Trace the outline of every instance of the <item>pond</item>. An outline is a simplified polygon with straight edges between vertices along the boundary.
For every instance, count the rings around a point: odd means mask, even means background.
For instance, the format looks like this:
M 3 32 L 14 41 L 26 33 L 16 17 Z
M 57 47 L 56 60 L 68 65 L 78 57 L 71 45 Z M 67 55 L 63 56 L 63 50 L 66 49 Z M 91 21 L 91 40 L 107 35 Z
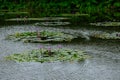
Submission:
M 21 21 L 17 22 L 17 21 L 1 23 L 0 30 L 0 79 L 3 80 L 8 80 L 6 79 L 13 80 L 119 80 L 120 78 L 120 46 L 119 42 L 120 42 L 119 36 L 120 31 L 120 27 L 102 27 L 104 26 L 98 27 L 99 26 L 90 25 L 87 23 L 80 22 L 78 23 L 72 22 L 69 20 L 65 20 L 66 23 L 66 21 L 70 23 L 71 24 L 61 25 L 51 26 L 47 25 L 33 25 L 37 23 L 43 23 L 45 21 L 41 21 L 37 20 L 39 21 L 25 21 L 27 22 Z M 51 46 L 53 47 L 59 45 L 60 45 L 64 48 L 67 48 L 81 50 L 85 51 L 88 54 L 92 56 L 92 58 L 89 58 L 84 61 L 78 62 L 54 62 L 50 63 L 46 62 L 45 63 L 33 62 L 17 62 L 5 60 L 4 56 L 5 57 L 11 54 L 26 51 L 28 51 L 32 49 L 37 49 L 39 45 L 40 46 Z M 47 42 L 49 43 L 24 43 L 20 41 L 16 41 L 16 42 L 9 40 L 5 40 L 6 36 L 18 32 L 26 32 L 36 31 L 36 27 L 38 31 L 39 30 L 58 31 L 70 34 L 79 37 L 70 42 L 56 43 Z M 116 39 L 106 39 L 102 38 L 91 37 L 91 35 L 97 33 L 117 33 L 118 36 L 112 35 L 116 37 L 118 38 Z M 50 22 L 56 23 L 55 21 L 47 21 L 47 23 L 52 23 Z M 61 20 L 56 20 L 59 22 L 61 24 Z

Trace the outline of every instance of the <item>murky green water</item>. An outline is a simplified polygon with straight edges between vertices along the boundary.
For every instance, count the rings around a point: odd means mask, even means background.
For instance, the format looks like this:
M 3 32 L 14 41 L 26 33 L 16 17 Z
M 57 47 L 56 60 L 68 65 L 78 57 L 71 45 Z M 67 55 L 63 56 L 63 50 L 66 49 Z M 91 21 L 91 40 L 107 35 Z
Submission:
M 98 28 L 94 26 L 88 26 L 88 24 L 86 22 L 85 24 L 79 23 L 80 24 L 76 23 L 75 25 L 71 24 L 67 26 L 57 26 L 51 27 L 37 26 L 33 26 L 33 24 L 27 24 L 23 22 L 20 22 L 15 24 L 13 23 L 11 26 L 9 23 L 5 23 L 0 26 L 0 80 L 119 80 L 120 78 L 120 43 L 119 45 L 120 40 L 106 40 L 90 38 L 88 35 L 91 33 L 96 32 L 102 31 L 103 32 L 107 31 L 110 32 L 111 30 L 115 32 L 117 31 L 118 32 L 120 31 L 120 27 L 114 28 L 100 27 Z M 15 53 L 22 52 L 25 50 L 35 49 L 38 48 L 39 45 L 48 46 L 55 46 L 57 45 L 60 44 L 64 47 L 75 49 L 85 50 L 89 54 L 94 57 L 89 59 L 88 59 L 83 62 L 78 63 L 76 62 L 65 62 L 47 63 L 43 63 L 29 62 L 17 63 L 13 61 L 7 61 L 3 58 L 6 56 Z M 71 33 L 72 34 L 81 36 L 83 38 L 80 38 L 68 43 L 32 43 L 14 42 L 9 40 L 5 40 L 5 37 L 9 34 L 15 33 L 16 32 L 35 31 L 36 31 L 36 28 L 40 30 L 60 31 L 67 33 Z M 32 22 L 33 23 L 37 22 L 39 21 L 34 21 L 36 22 Z M 32 23 L 30 22 L 28 22 L 28 23 Z M 73 27 L 74 25 L 74 29 Z

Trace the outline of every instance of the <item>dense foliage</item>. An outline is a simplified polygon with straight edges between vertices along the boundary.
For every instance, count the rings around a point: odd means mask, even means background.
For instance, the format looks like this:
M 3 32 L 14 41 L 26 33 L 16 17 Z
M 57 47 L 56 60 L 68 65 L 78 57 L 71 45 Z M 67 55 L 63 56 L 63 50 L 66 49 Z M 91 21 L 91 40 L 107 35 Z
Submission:
M 1 0 L 0 3 L 0 10 L 9 11 L 26 11 L 30 13 L 29 16 L 29 17 L 33 17 L 50 16 L 58 16 L 58 14 L 63 13 L 83 13 L 92 14 L 92 16 L 95 16 L 91 18 L 95 19 L 97 17 L 97 18 L 101 18 L 105 16 L 103 15 L 108 15 L 104 17 L 107 19 L 111 20 L 113 19 L 108 16 L 117 17 L 119 19 L 118 17 L 120 17 L 119 10 L 120 12 L 120 1 L 118 0 L 13 0 L 15 1 L 11 0 Z M 97 15 L 95 14 L 100 15 L 99 17 L 93 15 Z M 104 20 L 103 18 L 102 20 Z
M 120 8 L 120 4 L 119 0 L 106 0 L 108 1 L 104 0 L 71 0 L 73 1 L 69 0 L 13 0 L 15 1 L 11 0 L 2 0 L 4 1 L 0 1 L 0 9 L 15 11 L 18 10 L 26 10 L 32 12 L 32 13 L 36 13 L 37 9 L 39 12 L 39 13 L 45 11 L 43 12 L 47 12 L 48 16 L 51 13 L 66 12 L 66 13 L 73 12 L 73 13 L 77 11 L 78 12 L 90 13 L 103 10 L 105 11 L 112 10 L 118 10 Z

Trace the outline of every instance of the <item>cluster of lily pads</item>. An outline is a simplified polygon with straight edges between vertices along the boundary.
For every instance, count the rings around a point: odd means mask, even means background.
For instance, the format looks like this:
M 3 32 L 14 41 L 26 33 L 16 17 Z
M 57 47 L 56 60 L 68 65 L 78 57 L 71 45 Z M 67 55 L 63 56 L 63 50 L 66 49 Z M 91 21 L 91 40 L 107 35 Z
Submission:
M 31 42 L 57 42 L 70 41 L 75 38 L 71 35 L 60 32 L 55 32 L 44 30 L 42 31 L 30 32 L 26 32 L 18 33 L 18 32 L 14 34 L 10 35 L 8 35 L 6 39 L 8 39 L 16 41 Z
M 50 17 L 38 18 L 26 18 L 22 17 L 24 18 L 17 18 L 5 19 L 5 21 L 25 21 L 23 20 L 30 21 L 50 21 L 63 20 L 69 20 L 69 18 L 59 17 Z
M 120 32 L 115 32 L 111 33 L 105 32 L 101 32 L 103 33 L 94 33 L 90 36 L 92 37 L 104 39 L 120 39 Z
M 63 22 L 59 21 L 55 21 L 53 22 L 43 22 L 37 23 L 34 25 L 39 26 L 60 26 L 69 25 L 71 23 L 69 22 Z
M 90 57 L 90 56 L 85 53 L 84 51 L 78 50 L 68 49 L 62 48 L 58 48 L 54 49 L 56 48 L 50 48 L 52 47 L 47 48 L 41 47 L 43 48 L 35 49 L 30 51 L 22 52 L 24 53 L 15 54 L 11 54 L 11 55 L 6 57 L 6 59 L 11 60 L 13 60 L 19 62 L 41 62 L 41 63 L 45 62 L 49 62 L 62 61 L 82 61 Z
M 120 26 L 120 22 L 99 22 L 95 23 L 90 23 L 90 25 L 101 26 Z

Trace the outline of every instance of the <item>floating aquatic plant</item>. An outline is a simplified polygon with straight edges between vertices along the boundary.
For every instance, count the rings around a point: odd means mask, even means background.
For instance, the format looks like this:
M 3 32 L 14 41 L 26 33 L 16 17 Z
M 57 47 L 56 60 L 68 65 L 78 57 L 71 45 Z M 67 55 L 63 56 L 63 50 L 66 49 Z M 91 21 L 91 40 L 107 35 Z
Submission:
M 104 32 L 100 33 L 94 33 L 90 36 L 97 38 L 106 39 L 120 39 L 120 33 L 118 32 L 109 33 L 107 32 Z
M 70 18 L 58 17 L 47 17 L 43 18 L 27 18 L 26 21 L 50 21 L 63 20 L 68 20 Z M 13 18 L 11 19 L 5 19 L 5 21 L 24 21 L 24 18 Z
M 90 25 L 101 26 L 120 26 L 120 22 L 99 22 L 95 23 L 90 23 Z
M 44 31 L 37 32 L 39 31 L 35 32 L 28 32 L 18 33 L 18 32 L 14 34 L 10 35 L 8 35 L 6 39 L 10 39 L 16 41 L 21 41 L 21 40 L 25 42 L 56 42 L 71 41 L 74 37 L 71 35 L 60 32 L 55 32 L 43 30 Z
M 86 59 L 90 57 L 90 56 L 85 53 L 84 51 L 78 50 L 69 49 L 59 48 L 55 49 L 50 47 L 48 48 L 44 48 L 36 49 L 29 51 L 17 54 L 11 54 L 11 55 L 6 57 L 7 60 L 13 60 L 19 62 L 41 62 L 41 63 L 45 62 L 49 62 L 62 61 L 81 61 Z
M 34 25 L 39 26 L 58 26 L 69 25 L 71 23 L 69 22 L 63 22 L 59 21 L 55 21 L 53 22 L 43 22 L 37 23 Z

